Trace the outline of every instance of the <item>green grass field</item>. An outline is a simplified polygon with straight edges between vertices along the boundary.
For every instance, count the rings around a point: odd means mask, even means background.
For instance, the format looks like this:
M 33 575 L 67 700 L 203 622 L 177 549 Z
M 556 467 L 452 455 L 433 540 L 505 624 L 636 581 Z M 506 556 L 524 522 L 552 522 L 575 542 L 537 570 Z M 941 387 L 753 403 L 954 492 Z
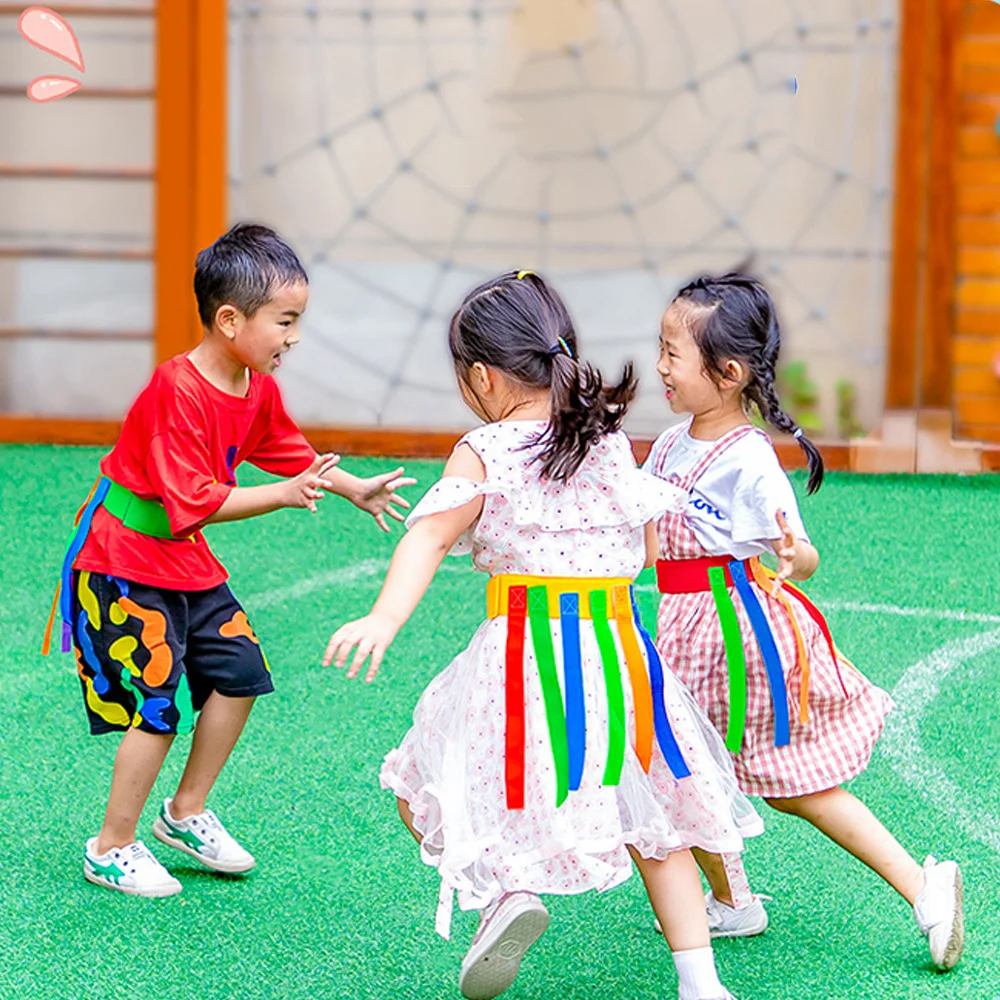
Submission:
M 377 789 L 380 758 L 402 737 L 421 689 L 465 643 L 482 617 L 483 581 L 464 560 L 450 560 L 391 651 L 377 683 L 367 687 L 319 664 L 331 629 L 369 608 L 393 546 L 365 516 L 333 498 L 324 500 L 319 515 L 290 510 L 252 522 L 211 527 L 209 535 L 269 654 L 278 690 L 260 703 L 214 795 L 212 806 L 259 860 L 246 878 L 223 878 L 188 866 L 151 838 L 157 798 L 171 794 L 182 765 L 186 739 L 179 739 L 144 816 L 142 833 L 185 885 L 181 895 L 165 900 L 138 900 L 92 887 L 81 877 L 82 843 L 98 829 L 117 740 L 90 738 L 71 658 L 37 653 L 71 518 L 94 478 L 99 450 L 11 446 L 0 448 L 0 539 L 4 592 L 0 608 L 0 873 L 0 998 L 51 1000 L 299 1000 L 457 997 L 457 969 L 474 928 L 474 915 L 456 913 L 452 942 L 441 941 L 432 930 L 438 883 L 398 821 L 391 795 Z M 831 476 L 819 495 L 804 502 L 804 514 L 824 561 L 808 592 L 825 608 L 839 644 L 872 679 L 898 695 L 899 707 L 869 769 L 852 786 L 915 855 L 958 858 L 965 874 L 968 939 L 964 962 L 947 977 L 934 972 L 907 906 L 873 874 L 801 823 L 765 810 L 766 835 L 751 842 L 746 860 L 756 890 L 772 895 L 770 930 L 761 938 L 716 944 L 721 977 L 741 1000 L 996 1000 L 1000 995 L 1000 564 L 996 557 L 1000 481 L 993 479 Z M 660 1000 L 677 996 L 672 965 L 637 877 L 610 894 L 549 899 L 553 921 L 506 998 Z M 433 482 L 440 465 L 411 462 L 423 490 Z M 345 468 L 371 471 L 388 467 L 385 461 L 344 459 Z M 652 625 L 656 598 L 648 586 L 641 595 L 644 618 Z M 260 481 L 252 469 L 240 481 Z

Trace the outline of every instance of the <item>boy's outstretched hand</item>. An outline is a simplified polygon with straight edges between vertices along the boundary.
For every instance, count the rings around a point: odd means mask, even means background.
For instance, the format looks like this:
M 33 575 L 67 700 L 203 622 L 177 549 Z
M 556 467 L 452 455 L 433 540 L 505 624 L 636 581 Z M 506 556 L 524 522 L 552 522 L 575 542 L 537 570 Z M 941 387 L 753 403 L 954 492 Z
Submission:
M 369 683 L 373 681 L 380 667 L 386 651 L 400 628 L 399 623 L 383 614 L 373 613 L 363 618 L 347 623 L 335 632 L 329 642 L 322 661 L 324 668 L 334 663 L 339 668 L 343 668 L 355 645 L 357 649 L 347 673 L 348 678 L 355 678 L 366 661 L 371 656 L 371 664 L 364 680 Z
M 360 509 L 372 514 L 379 527 L 386 532 L 390 530 L 385 519 L 386 514 L 398 521 L 402 522 L 406 519 L 392 504 L 408 510 L 411 506 L 404 498 L 396 493 L 398 489 L 416 484 L 416 479 L 403 477 L 404 468 L 400 467 L 394 471 L 366 479 L 352 477 L 354 481 L 344 495 Z
M 285 482 L 284 507 L 307 507 L 313 514 L 317 512 L 316 501 L 323 497 L 321 490 L 331 490 L 333 485 L 328 478 L 340 461 L 340 456 L 332 453 L 328 453 L 316 456 L 309 468 L 299 475 Z

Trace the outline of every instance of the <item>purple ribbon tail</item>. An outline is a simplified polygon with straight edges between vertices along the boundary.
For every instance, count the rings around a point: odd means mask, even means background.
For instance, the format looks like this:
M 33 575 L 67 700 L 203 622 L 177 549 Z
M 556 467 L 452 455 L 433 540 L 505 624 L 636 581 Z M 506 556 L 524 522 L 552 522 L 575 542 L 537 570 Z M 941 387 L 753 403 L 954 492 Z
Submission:
M 72 637 L 72 630 L 70 624 L 67 622 L 62 622 L 62 632 L 61 649 L 63 653 L 67 653 L 71 651 L 72 645 L 71 641 Z

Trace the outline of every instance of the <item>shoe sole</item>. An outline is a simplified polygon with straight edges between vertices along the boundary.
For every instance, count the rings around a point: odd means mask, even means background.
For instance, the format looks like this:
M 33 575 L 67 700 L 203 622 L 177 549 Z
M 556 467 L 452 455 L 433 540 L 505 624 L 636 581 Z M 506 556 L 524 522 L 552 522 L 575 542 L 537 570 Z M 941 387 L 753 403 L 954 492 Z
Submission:
M 729 939 L 745 937 L 750 937 L 762 935 L 767 929 L 769 925 L 769 919 L 765 912 L 763 922 L 759 924 L 736 930 L 718 930 L 710 928 L 710 938 L 714 940 L 717 939 Z M 662 935 L 662 927 L 657 919 L 654 923 L 654 928 L 657 934 Z
M 460 977 L 459 988 L 466 1000 L 493 1000 L 512 985 L 519 971 L 521 961 L 527 951 L 547 929 L 550 919 L 547 910 L 539 903 L 525 903 L 526 908 L 515 914 L 499 933 L 485 932 L 482 940 L 474 944 L 466 957 Z
M 955 884 L 955 898 L 956 906 L 952 929 L 944 953 L 940 962 L 935 964 L 941 971 L 949 971 L 957 964 L 961 957 L 964 949 L 963 887 L 961 870 L 956 867 Z
M 214 871 L 227 874 L 238 874 L 248 872 L 255 867 L 256 862 L 252 858 L 249 864 L 237 862 L 221 862 L 205 857 L 192 848 L 172 837 L 168 831 L 161 817 L 157 817 L 152 828 L 153 835 L 164 844 L 183 852 L 200 862 L 204 866 Z
M 173 886 L 165 886 L 150 890 L 141 890 L 135 887 L 122 886 L 100 876 L 93 874 L 85 869 L 84 876 L 87 881 L 93 884 L 120 892 L 127 895 L 148 898 L 165 898 L 182 892 L 182 887 L 179 883 Z

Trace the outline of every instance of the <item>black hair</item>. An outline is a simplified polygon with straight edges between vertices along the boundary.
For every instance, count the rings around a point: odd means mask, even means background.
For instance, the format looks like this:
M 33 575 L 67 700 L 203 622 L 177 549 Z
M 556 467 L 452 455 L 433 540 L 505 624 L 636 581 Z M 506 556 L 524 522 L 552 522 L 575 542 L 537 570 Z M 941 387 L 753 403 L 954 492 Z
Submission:
M 194 287 L 201 322 L 205 328 L 212 329 L 218 309 L 225 304 L 233 305 L 249 319 L 268 302 L 276 288 L 299 281 L 309 283 L 306 271 L 294 251 L 273 229 L 260 225 L 239 222 L 196 257 Z
M 626 365 L 618 385 L 606 385 L 599 371 L 579 358 L 576 331 L 563 301 L 543 278 L 531 272 L 507 272 L 471 290 L 451 320 L 449 342 L 457 373 L 467 383 L 467 372 L 477 362 L 497 370 L 523 386 L 536 389 L 547 388 L 551 393 L 551 414 L 548 428 L 531 443 L 543 445 L 536 458 L 544 478 L 565 481 L 577 472 L 594 443 L 620 428 L 629 404 L 635 396 L 637 385 L 632 365 Z
M 749 379 L 743 391 L 744 409 L 753 404 L 765 420 L 780 431 L 794 435 L 806 456 L 809 469 L 808 494 L 816 493 L 824 480 L 824 464 L 819 450 L 805 435 L 793 419 L 782 409 L 775 386 L 776 365 L 780 347 L 780 329 L 774 302 L 762 283 L 742 272 L 732 272 L 718 277 L 702 276 L 680 290 L 675 299 L 703 309 L 690 320 L 692 336 L 700 349 L 705 369 L 712 378 L 719 380 L 725 377 L 724 368 L 727 361 L 735 360 L 747 367 Z

